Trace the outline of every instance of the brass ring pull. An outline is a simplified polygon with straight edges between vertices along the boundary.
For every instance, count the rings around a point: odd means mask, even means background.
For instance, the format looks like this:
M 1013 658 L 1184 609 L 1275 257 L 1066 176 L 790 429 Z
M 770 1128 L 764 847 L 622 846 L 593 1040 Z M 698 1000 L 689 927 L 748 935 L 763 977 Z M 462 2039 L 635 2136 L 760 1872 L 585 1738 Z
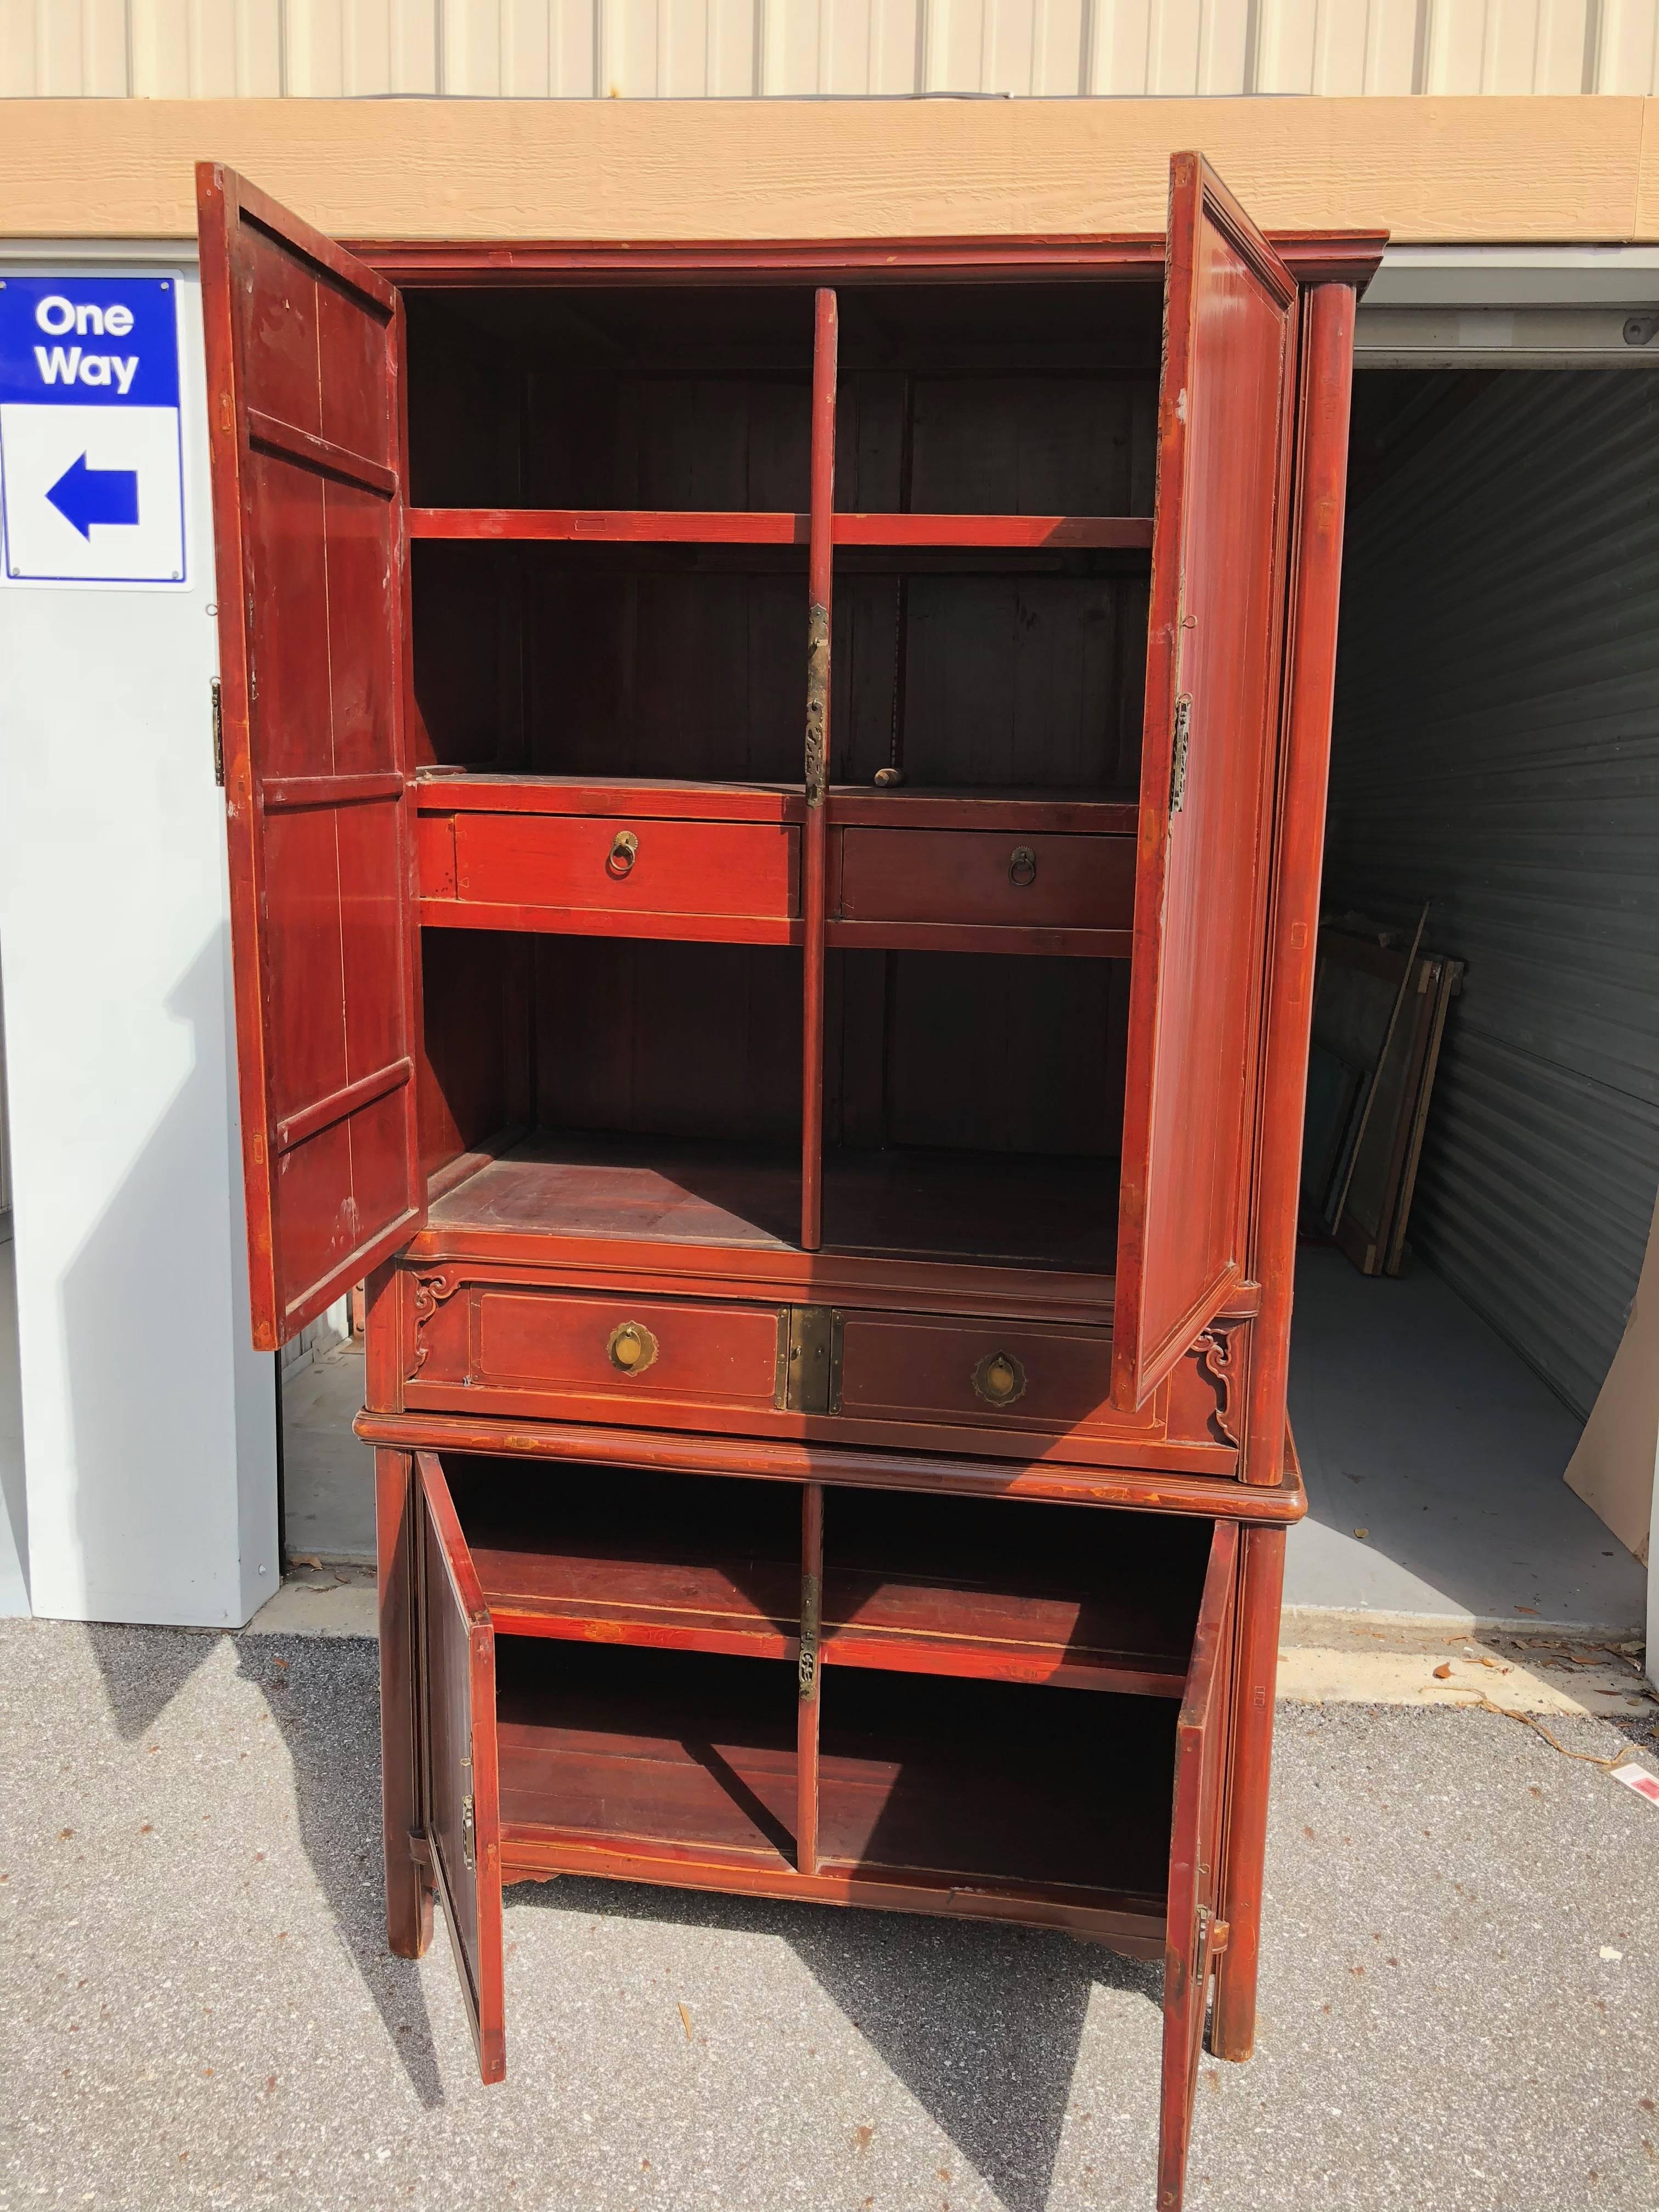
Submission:
M 1003 1351 L 987 1355 L 979 1361 L 973 1372 L 973 1385 L 978 1395 L 994 1407 L 1001 1407 L 1015 1402 L 1026 1390 L 1026 1376 L 1022 1363 L 1014 1356 Z
M 631 831 L 621 830 L 614 837 L 606 862 L 607 868 L 612 875 L 619 878 L 625 877 L 634 866 L 638 848 L 638 837 Z
M 1034 882 L 1037 870 L 1037 858 L 1034 850 L 1027 846 L 1022 845 L 1016 848 L 1011 854 L 1008 871 L 1010 881 L 1018 887 L 1027 887 Z
M 641 1324 L 630 1322 L 621 1324 L 612 1331 L 606 1343 L 607 1356 L 614 1368 L 628 1377 L 637 1377 L 651 1366 L 658 1355 L 658 1342 L 653 1334 Z

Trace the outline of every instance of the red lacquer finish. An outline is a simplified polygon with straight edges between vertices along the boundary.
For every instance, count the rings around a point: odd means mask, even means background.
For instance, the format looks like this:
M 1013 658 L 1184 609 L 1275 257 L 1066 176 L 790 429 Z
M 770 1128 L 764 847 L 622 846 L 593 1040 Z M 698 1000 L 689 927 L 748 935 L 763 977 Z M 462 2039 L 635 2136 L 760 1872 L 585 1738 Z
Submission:
M 825 929 L 830 802 L 831 632 L 838 325 L 835 293 L 820 289 L 815 299 L 811 441 L 811 499 L 808 565 L 807 684 L 805 773 L 806 809 L 803 842 L 803 1009 L 801 1245 L 805 1251 L 816 1251 L 822 1240 L 822 1188 Z
M 501 1850 L 494 1627 L 437 1457 L 417 1454 L 416 1568 L 422 1719 L 422 1818 L 420 1829 L 428 1869 L 448 1927 L 484 2082 L 505 2078 Z
M 425 1212 L 416 1130 L 413 1043 L 419 1024 L 410 899 L 412 805 L 405 792 L 401 708 L 403 534 L 397 470 L 401 322 L 398 297 L 383 279 L 224 169 L 204 163 L 198 177 L 219 598 L 226 791 L 251 1298 L 256 1346 L 274 1349 L 404 1241 Z
M 1153 562 L 1115 1320 L 1118 1402 L 1139 1405 L 1244 1279 L 1261 898 L 1259 859 L 1270 817 L 1288 447 L 1294 386 L 1296 281 L 1199 157 L 1179 155 L 1172 165 L 1164 368 L 1160 404 L 1159 506 Z
M 1196 155 L 1176 157 L 1168 238 L 376 246 L 372 270 L 216 170 L 202 193 L 243 1101 L 257 1328 L 266 1344 L 371 1268 L 364 1438 L 376 1447 L 388 1942 L 416 1956 L 441 1901 L 487 2081 L 505 2063 L 501 1882 L 567 1873 L 1062 1929 L 1164 1965 L 1159 2208 L 1180 2206 L 1209 1986 L 1217 2056 L 1245 2057 L 1253 2039 L 1284 1531 L 1306 1508 L 1284 1416 L 1298 1149 L 1330 710 L 1353 304 L 1382 250 L 1374 234 L 1263 236 Z
M 1231 1736 L 1221 1910 L 1231 1929 L 1230 1942 L 1218 1969 L 1211 2045 L 1217 2057 L 1246 2061 L 1254 2050 L 1274 1701 L 1285 1549 L 1285 1530 L 1257 1525 L 1241 1528 L 1237 1643 Z M 1285 1454 L 1294 1472 L 1294 1451 L 1287 1436 Z
M 1254 1271 L 1262 1288 L 1251 1389 L 1247 1480 L 1274 1480 L 1283 1449 L 1304 1115 L 1318 925 L 1320 884 L 1334 682 L 1355 302 L 1349 287 L 1327 283 L 1310 291 L 1304 303 L 1303 368 L 1283 726 L 1279 817 L 1268 937 L 1267 999 Z
M 1182 2199 L 1211 1973 L 1230 1936 L 1216 1911 L 1223 1842 L 1228 1716 L 1237 1589 L 1237 1523 L 1219 1523 L 1195 1632 L 1186 1689 L 1177 1725 L 1164 1955 L 1164 2038 L 1158 2185 L 1159 2212 L 1176 2212 Z
M 486 542 L 808 545 L 811 541 L 811 514 L 681 510 L 650 511 L 413 507 L 407 515 L 410 539 L 455 542 Z M 830 532 L 835 546 L 930 549 L 1078 550 L 1151 548 L 1153 528 L 1152 518 L 1071 515 L 1004 515 L 833 514 Z

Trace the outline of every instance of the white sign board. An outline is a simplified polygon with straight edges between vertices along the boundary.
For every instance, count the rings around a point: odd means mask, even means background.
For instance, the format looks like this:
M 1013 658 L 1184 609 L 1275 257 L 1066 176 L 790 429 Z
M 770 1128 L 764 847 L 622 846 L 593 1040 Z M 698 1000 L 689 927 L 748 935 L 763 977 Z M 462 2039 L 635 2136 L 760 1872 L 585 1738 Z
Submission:
M 187 582 L 177 289 L 170 278 L 65 276 L 0 279 L 0 579 L 6 584 L 185 586 Z

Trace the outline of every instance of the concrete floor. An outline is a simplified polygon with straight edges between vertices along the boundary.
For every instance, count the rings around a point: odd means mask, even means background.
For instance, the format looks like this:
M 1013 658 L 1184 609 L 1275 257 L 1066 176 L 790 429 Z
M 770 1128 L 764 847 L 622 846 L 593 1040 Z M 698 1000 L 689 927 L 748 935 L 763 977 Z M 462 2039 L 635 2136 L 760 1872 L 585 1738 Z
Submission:
M 1518 1357 L 1427 1268 L 1396 1280 L 1361 1278 L 1337 1251 L 1315 1249 L 1302 1254 L 1292 1362 L 1291 1413 L 1310 1501 L 1309 1518 L 1290 1537 L 1285 1594 L 1291 1632 L 1315 1636 L 1324 1615 L 1425 1622 L 1438 1630 L 1565 1626 L 1583 1635 L 1641 1636 L 1644 1620 L 1645 1572 L 1561 1479 L 1581 1425 Z M 347 1346 L 323 1354 L 290 1382 L 284 1395 L 288 1551 L 327 1560 L 368 1561 L 374 1555 L 371 1455 L 349 1433 L 362 1394 L 361 1349 Z
M 383 1951 L 371 1644 L 21 1622 L 0 1624 L 0 1733 L 9 1749 L 0 1844 L 0 2203 L 185 2208 L 672 2212 L 1152 2212 L 1159 1974 L 1061 1936 L 566 1881 L 508 1893 L 508 2081 L 481 2088 L 445 1942 L 413 1965 Z M 1325 2206 L 1385 2212 L 1650 2211 L 1659 2192 L 1659 1892 L 1650 1879 L 1659 1814 L 1607 1776 L 1494 1715 L 1346 1707 L 1285 1709 L 1276 1768 L 1260 2049 L 1248 2067 L 1203 2063 L 1188 2204 L 1194 2212 Z M 1605 1721 L 1554 1723 L 1567 1747 L 1611 1754 L 1626 1740 Z
M 375 1554 L 373 1453 L 352 1433 L 351 1422 L 365 1401 L 362 1344 L 348 1341 L 320 1352 L 283 1382 L 283 1400 L 285 1551 L 290 1559 L 309 1555 L 352 1563 L 372 1563 Z
M 1327 1612 L 1419 1620 L 1445 1626 L 1569 1626 L 1581 1632 L 1628 1637 L 1644 1632 L 1645 1571 L 1562 1479 L 1583 1425 L 1497 1334 L 1426 1267 L 1397 1279 L 1362 1278 L 1338 1251 L 1307 1249 L 1299 1258 L 1290 1408 L 1310 1499 L 1310 1515 L 1288 1540 L 1285 1601 L 1292 1619 Z

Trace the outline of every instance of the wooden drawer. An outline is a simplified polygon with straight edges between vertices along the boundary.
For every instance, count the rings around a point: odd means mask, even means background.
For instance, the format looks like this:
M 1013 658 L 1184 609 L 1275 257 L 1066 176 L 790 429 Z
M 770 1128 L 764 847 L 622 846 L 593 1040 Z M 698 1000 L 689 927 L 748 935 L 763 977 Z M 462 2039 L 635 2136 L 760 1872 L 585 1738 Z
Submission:
M 1111 1336 L 1105 1329 L 847 1310 L 841 1321 L 839 1412 L 866 1419 L 995 1425 L 1060 1431 L 1090 1426 L 1097 1416 L 1110 1412 Z
M 425 1313 L 417 1303 L 416 1370 L 407 1387 L 410 1402 L 453 1403 L 453 1392 L 464 1389 L 467 1405 L 483 1412 L 499 1397 L 504 1412 L 546 1400 L 549 1412 L 581 1419 L 575 1408 L 586 1404 L 605 1419 L 678 1420 L 690 1409 L 771 1411 L 778 1388 L 781 1334 L 787 1352 L 787 1324 L 775 1307 L 473 1284 L 447 1303 Z
M 834 913 L 845 923 L 957 926 L 1127 932 L 1133 926 L 1136 847 L 1133 837 L 997 830 L 948 830 L 850 826 L 840 832 Z
M 466 918 L 466 908 L 517 909 L 532 927 L 536 916 L 592 915 L 609 931 L 623 917 L 658 922 L 672 935 L 677 921 L 714 922 L 735 920 L 787 926 L 799 909 L 799 830 L 789 824 L 760 822 L 672 821 L 620 816 L 559 816 L 477 812 L 422 817 L 421 873 L 424 921 L 443 920 L 430 910 L 441 902 L 453 901 L 457 921 Z M 478 916 L 494 927 L 497 915 Z

